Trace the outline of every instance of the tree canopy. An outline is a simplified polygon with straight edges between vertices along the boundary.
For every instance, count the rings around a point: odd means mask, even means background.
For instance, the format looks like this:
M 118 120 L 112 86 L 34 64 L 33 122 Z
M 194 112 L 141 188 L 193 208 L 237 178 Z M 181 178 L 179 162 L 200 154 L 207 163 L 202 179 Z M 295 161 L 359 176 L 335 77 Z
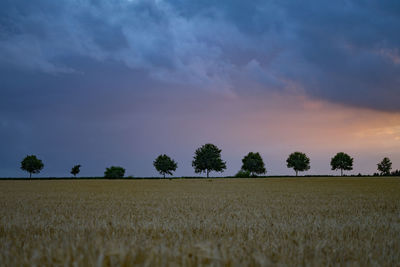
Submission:
M 25 171 L 29 172 L 30 176 L 29 175 L 30 179 L 32 177 L 32 173 L 40 173 L 44 166 L 43 162 L 34 155 L 27 155 L 21 162 L 21 169 Z
M 392 168 L 392 164 L 391 160 L 387 157 L 385 157 L 381 162 L 377 164 L 377 168 L 381 173 L 381 175 L 390 175 L 390 172 Z
M 196 173 L 206 172 L 208 178 L 211 171 L 222 172 L 226 169 L 226 163 L 221 158 L 221 150 L 216 146 L 212 144 L 206 144 L 199 148 L 195 151 L 195 155 L 192 162 L 192 166 L 194 167 Z
M 164 154 L 158 156 L 153 163 L 154 166 L 159 173 L 165 177 L 166 174 L 172 175 L 172 172 L 176 170 L 177 168 L 177 163 L 168 156 Z
M 347 154 L 343 152 L 338 152 L 331 160 L 331 164 L 332 170 L 336 170 L 340 169 L 341 171 L 341 176 L 343 176 L 343 170 L 352 170 L 353 168 L 353 158 L 351 157 Z
M 112 166 L 108 168 L 106 168 L 105 174 L 104 172 L 104 177 L 107 178 L 123 178 L 125 173 L 125 169 L 121 167 L 117 166 Z
M 250 172 L 251 176 L 253 176 L 256 174 L 262 174 L 266 173 L 266 170 L 265 165 L 261 156 L 259 152 L 253 153 L 255 152 L 250 152 L 242 159 L 242 163 L 243 163 L 241 168 L 242 170 Z
M 305 153 L 299 152 L 295 152 L 291 154 L 290 154 L 286 162 L 287 162 L 287 167 L 289 168 L 293 168 L 296 174 L 296 176 L 298 176 L 298 172 L 306 171 L 310 169 L 310 160 Z
M 81 165 L 77 165 L 73 166 L 70 173 L 76 177 L 76 176 L 80 171 L 80 169 Z

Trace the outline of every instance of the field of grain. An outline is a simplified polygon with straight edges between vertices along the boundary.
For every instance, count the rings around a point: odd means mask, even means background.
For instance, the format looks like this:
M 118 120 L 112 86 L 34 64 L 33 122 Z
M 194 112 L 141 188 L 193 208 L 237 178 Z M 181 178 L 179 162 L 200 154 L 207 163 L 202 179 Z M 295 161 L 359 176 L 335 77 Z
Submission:
M 400 266 L 400 178 L 284 178 L 270 179 L 117 180 L 0 181 L 0 262 L 2 266 L 34 265 L 123 266 L 140 265 L 186 266 L 201 265 L 261 265 L 310 265 Z

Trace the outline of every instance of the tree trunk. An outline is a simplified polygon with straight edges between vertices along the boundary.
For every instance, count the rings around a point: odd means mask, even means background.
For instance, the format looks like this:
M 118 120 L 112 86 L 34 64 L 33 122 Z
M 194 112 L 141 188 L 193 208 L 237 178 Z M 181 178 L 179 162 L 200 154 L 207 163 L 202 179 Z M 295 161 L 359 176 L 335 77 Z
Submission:
M 163 175 L 165 180 L 165 173 Z
M 341 169 L 341 176 L 343 176 L 343 169 Z
M 296 176 L 298 176 L 298 171 L 296 169 L 295 173 L 296 171 Z
M 30 173 L 30 177 L 28 178 L 32 179 L 31 178 L 32 173 L 30 171 L 29 175 Z
M 207 178 L 209 178 L 209 170 L 205 171 L 207 172 Z

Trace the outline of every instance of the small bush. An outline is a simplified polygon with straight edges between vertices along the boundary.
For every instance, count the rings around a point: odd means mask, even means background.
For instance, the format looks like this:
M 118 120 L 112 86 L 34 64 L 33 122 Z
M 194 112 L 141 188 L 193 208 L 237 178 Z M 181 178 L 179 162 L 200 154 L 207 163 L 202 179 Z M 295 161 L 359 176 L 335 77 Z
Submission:
M 117 166 L 112 166 L 108 168 L 106 168 L 105 174 L 104 172 L 104 177 L 107 178 L 123 178 L 123 177 L 125 173 L 125 169 L 121 167 Z
M 396 170 L 392 172 L 391 171 L 391 176 L 400 176 L 400 170 Z
M 251 171 L 240 170 L 236 173 L 235 177 L 238 178 L 250 178 L 251 173 L 249 172 Z

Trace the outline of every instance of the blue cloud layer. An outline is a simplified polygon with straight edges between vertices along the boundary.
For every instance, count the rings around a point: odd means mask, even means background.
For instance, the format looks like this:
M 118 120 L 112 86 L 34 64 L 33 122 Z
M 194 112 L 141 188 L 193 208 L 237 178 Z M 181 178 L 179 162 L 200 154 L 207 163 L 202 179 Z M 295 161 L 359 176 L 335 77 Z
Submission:
M 134 69 L 146 70 L 156 79 L 169 83 L 176 81 L 213 90 L 231 90 L 239 93 L 248 89 L 236 85 L 255 82 L 261 90 L 281 89 L 294 84 L 310 96 L 345 104 L 384 110 L 399 110 L 400 37 L 397 32 L 400 25 L 400 4 L 396 1 L 253 1 L 249 3 L 241 1 L 100 1 L 56 1 L 44 0 L 32 2 L 18 1 L 2 1 L 1 6 L 0 59 L 2 69 L 19 68 L 50 73 L 82 73 L 82 69 L 70 59 L 76 57 L 85 57 L 96 60 L 105 65 L 108 60 L 113 60 Z M 257 70 L 250 68 L 257 64 Z

